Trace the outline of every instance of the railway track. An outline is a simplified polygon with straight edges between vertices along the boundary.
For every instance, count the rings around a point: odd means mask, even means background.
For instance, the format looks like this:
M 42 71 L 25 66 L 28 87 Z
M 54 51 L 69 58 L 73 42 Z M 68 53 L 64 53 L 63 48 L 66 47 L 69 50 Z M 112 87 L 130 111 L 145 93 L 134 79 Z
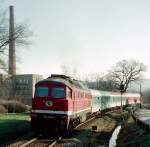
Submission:
M 14 145 L 12 144 L 11 146 L 11 144 L 6 147 L 14 147 L 14 146 L 17 147 L 36 147 L 34 146 L 43 147 L 52 147 L 56 145 L 57 143 L 60 144 L 62 143 L 63 145 L 63 142 L 68 142 L 63 140 L 67 140 L 66 139 L 65 137 L 67 136 L 63 137 L 59 137 L 56 139 L 52 138 L 54 137 L 46 136 L 47 137 L 43 136 L 38 136 L 36 137 L 31 137 L 31 139 L 29 139 L 26 141 L 19 141 L 19 143 L 16 142 Z M 93 117 L 89 119 L 88 120 L 78 125 L 73 129 L 76 130 L 81 128 L 79 127 L 86 126 L 87 123 L 95 119 L 95 117 Z
M 91 121 L 95 119 L 95 116 L 92 117 L 84 122 L 79 124 L 80 125 L 78 125 L 73 129 L 75 130 L 83 126 L 84 125 L 85 125 Z
M 52 147 L 58 142 L 56 141 L 63 139 L 61 137 L 57 139 L 53 139 L 47 138 L 35 137 L 37 138 L 33 138 L 30 140 L 21 145 L 18 146 L 21 147 L 37 147 L 35 146 L 42 147 Z
M 37 141 L 38 138 L 32 138 L 32 139 L 21 145 L 19 146 L 21 147 L 25 147 L 31 144 L 36 141 Z
M 71 135 L 72 137 L 72 133 L 69 133 L 69 135 L 62 137 L 57 138 L 57 139 L 51 136 L 52 137 L 48 136 L 50 137 L 46 136 L 47 137 L 41 136 L 40 137 L 38 136 L 33 138 L 32 136 L 31 139 L 26 140 L 28 141 L 23 141 L 23 142 L 16 145 L 17 146 L 10 145 L 6 147 L 36 147 L 34 146 L 43 147 L 51 147 L 56 146 L 58 145 L 67 143 L 67 139 L 69 143 L 69 138 L 71 137 L 67 137 Z M 86 122 L 81 123 L 74 128 L 73 130 L 79 130 L 83 128 L 87 128 L 85 127 L 88 126 L 91 121 L 95 121 L 93 120 L 96 119 L 96 116 L 92 116 L 92 117 L 85 121 Z M 106 112 L 105 114 L 109 113 L 110 112 Z

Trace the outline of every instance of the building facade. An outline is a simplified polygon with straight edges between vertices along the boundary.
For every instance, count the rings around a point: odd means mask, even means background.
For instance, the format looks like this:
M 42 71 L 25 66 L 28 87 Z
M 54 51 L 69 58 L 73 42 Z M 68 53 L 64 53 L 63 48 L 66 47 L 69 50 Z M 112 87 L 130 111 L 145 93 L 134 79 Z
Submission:
M 12 92 L 12 83 L 11 76 L 9 75 L 4 74 L 0 74 L 0 100 L 5 100 L 9 98 L 9 96 Z
M 14 99 L 22 102 L 28 105 L 31 105 L 31 100 L 33 96 L 35 87 L 35 84 L 39 81 L 43 79 L 43 77 L 42 75 L 32 74 L 22 74 L 18 75 L 11 75 L 13 76 L 5 75 L 1 75 L 0 78 L 0 99 L 3 100 L 10 99 Z
M 44 78 L 40 75 L 32 74 L 24 74 L 22 75 L 14 75 L 12 76 L 13 86 L 13 95 L 14 97 L 19 99 L 20 100 L 24 103 L 30 105 L 31 105 L 31 100 L 34 94 L 35 84 L 39 81 L 43 79 Z

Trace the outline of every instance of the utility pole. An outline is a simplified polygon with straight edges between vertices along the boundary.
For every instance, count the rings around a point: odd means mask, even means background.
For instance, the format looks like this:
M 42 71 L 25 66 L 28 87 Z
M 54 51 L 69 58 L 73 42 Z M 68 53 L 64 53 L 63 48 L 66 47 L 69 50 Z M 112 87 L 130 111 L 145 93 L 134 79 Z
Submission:
M 140 108 L 142 108 L 142 97 L 141 86 L 141 82 L 140 84 Z
M 121 83 L 120 86 L 120 90 L 119 88 L 121 95 L 121 109 L 123 112 L 123 102 L 122 104 L 123 99 L 122 101 L 123 97 L 122 96 L 124 92 L 124 84 Z

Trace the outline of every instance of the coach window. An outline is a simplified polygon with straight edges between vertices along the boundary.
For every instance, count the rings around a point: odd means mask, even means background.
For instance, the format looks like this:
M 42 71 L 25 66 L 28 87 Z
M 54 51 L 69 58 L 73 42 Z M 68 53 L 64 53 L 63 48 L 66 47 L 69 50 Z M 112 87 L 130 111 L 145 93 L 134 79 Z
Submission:
M 47 97 L 48 95 L 48 88 L 46 87 L 37 87 L 35 91 L 35 97 Z
M 51 94 L 53 98 L 65 98 L 65 89 L 63 88 L 52 88 L 51 90 Z

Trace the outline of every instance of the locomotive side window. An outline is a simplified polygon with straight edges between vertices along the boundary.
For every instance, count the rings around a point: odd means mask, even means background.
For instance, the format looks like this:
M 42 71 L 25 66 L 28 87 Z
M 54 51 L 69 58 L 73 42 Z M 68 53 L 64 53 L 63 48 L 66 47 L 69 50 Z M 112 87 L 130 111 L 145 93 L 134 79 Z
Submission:
M 51 91 L 51 96 L 54 98 L 64 98 L 65 96 L 65 89 L 63 88 L 52 88 Z
M 48 95 L 48 88 L 46 87 L 37 87 L 35 91 L 35 97 L 47 97 Z
M 67 95 L 66 93 L 67 97 L 68 98 L 72 98 L 71 90 L 68 88 L 67 89 Z

